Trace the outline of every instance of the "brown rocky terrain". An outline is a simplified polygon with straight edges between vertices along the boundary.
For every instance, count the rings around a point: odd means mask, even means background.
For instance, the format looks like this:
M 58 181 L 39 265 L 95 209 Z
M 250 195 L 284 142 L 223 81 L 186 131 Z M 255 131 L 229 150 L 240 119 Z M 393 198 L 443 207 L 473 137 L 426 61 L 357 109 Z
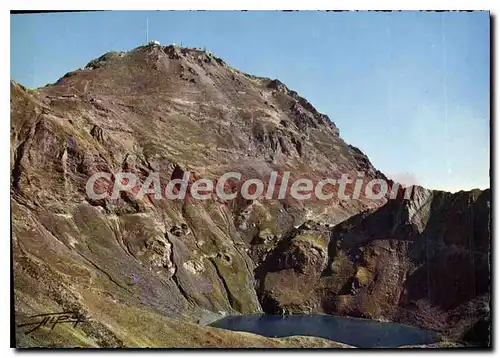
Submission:
M 330 229 L 320 224 L 309 221 L 290 233 L 287 239 L 280 242 L 280 246 L 273 250 L 257 271 L 260 284 L 259 291 L 264 310 L 271 312 L 300 312 L 307 311 L 345 315 L 400 322 L 441 332 L 450 339 L 461 339 L 464 332 L 470 328 L 472 322 L 489 317 L 489 190 L 454 193 L 432 191 L 417 187 L 414 201 L 390 201 L 380 208 L 365 211 L 355 215 Z
M 85 314 L 85 322 L 75 327 L 63 323 L 51 331 L 42 327 L 27 336 L 17 329 L 16 346 L 179 347 L 337 347 L 343 344 L 310 337 L 275 339 L 203 326 L 223 315 L 259 312 L 312 312 L 347 315 L 402 322 L 439 331 L 450 340 L 462 340 L 479 321 L 489 320 L 489 294 L 490 190 L 451 194 L 417 187 L 413 199 L 306 200 L 274 199 L 259 200 L 167 200 L 146 196 L 139 201 L 131 191 L 115 199 L 89 200 L 84 189 L 88 178 L 96 172 L 133 171 L 144 181 L 151 172 L 159 172 L 163 181 L 179 178 L 188 170 L 194 178 L 216 179 L 226 171 L 242 172 L 243 178 L 263 178 L 265 182 L 272 171 L 290 171 L 293 177 L 320 180 L 363 171 L 366 178 L 385 178 L 359 149 L 343 142 L 334 123 L 302 97 L 277 80 L 248 75 L 233 68 L 214 55 L 198 49 L 146 45 L 125 53 L 110 52 L 42 89 L 30 90 L 11 82 L 11 197 L 14 291 L 16 324 L 35 314 L 76 310 Z M 479 339 L 483 344 L 489 329 L 480 328 Z

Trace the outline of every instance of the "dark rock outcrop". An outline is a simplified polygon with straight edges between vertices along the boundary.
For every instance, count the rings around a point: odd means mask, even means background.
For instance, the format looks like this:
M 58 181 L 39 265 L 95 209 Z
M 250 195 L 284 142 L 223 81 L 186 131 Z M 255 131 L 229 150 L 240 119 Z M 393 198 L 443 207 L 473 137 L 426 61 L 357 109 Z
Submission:
M 438 331 L 450 339 L 461 339 L 463 334 L 473 323 L 489 318 L 489 293 L 490 289 L 489 262 L 490 219 L 489 214 L 490 190 L 482 191 L 462 192 L 454 194 L 417 188 L 414 200 L 391 200 L 382 207 L 357 214 L 339 224 L 332 229 L 306 224 L 295 230 L 278 244 L 258 270 L 263 309 L 268 312 L 311 312 L 339 314 L 384 320 L 396 321 Z

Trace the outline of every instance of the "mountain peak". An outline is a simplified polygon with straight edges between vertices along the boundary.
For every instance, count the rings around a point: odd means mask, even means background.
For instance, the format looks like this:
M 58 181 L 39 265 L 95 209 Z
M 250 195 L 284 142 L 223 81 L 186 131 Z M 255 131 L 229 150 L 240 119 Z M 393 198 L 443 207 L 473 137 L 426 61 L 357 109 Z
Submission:
M 85 68 L 68 73 L 55 83 L 31 92 L 11 81 L 11 190 L 13 253 L 17 301 L 16 314 L 25 317 L 42 312 L 63 312 L 70 307 L 88 314 L 93 318 L 86 323 L 87 346 L 134 346 L 136 324 L 144 317 L 158 317 L 145 332 L 145 346 L 166 344 L 162 328 L 182 319 L 177 327 L 187 326 L 201 329 L 193 323 L 211 319 L 221 314 L 308 312 L 351 315 L 396 321 L 453 333 L 448 316 L 468 304 L 483 318 L 488 281 L 489 191 L 470 200 L 468 194 L 441 194 L 417 188 L 414 199 L 392 200 L 364 196 L 344 199 L 334 195 L 339 186 L 335 184 L 331 198 L 325 200 L 315 193 L 303 201 L 290 196 L 292 184 L 300 180 L 316 184 L 325 179 L 356 178 L 361 171 L 365 180 L 386 180 L 361 150 L 344 142 L 332 120 L 279 80 L 244 74 L 204 49 L 150 44 L 125 52 L 109 52 L 89 62 Z M 199 200 L 191 196 L 176 200 L 150 195 L 138 196 L 135 188 L 98 199 L 88 197 L 90 178 L 104 173 L 115 181 L 123 173 L 133 174 L 140 185 L 156 174 L 164 193 L 169 182 L 187 176 L 192 190 L 195 179 L 216 184 L 226 173 L 238 173 L 242 180 L 228 183 L 228 189 L 239 193 L 251 179 L 275 191 L 267 197 Z M 33 342 L 23 334 L 19 340 L 24 347 L 44 342 L 54 346 L 75 346 L 74 333 L 47 336 L 43 331 Z M 459 321 L 466 328 L 477 320 L 464 315 Z M 285 190 L 282 198 L 272 180 L 272 174 Z M 454 275 L 456 268 L 462 270 L 461 281 Z M 463 250 L 474 245 L 474 256 Z M 429 270 L 436 279 L 430 283 L 427 279 Z M 343 194 L 353 194 L 352 185 Z

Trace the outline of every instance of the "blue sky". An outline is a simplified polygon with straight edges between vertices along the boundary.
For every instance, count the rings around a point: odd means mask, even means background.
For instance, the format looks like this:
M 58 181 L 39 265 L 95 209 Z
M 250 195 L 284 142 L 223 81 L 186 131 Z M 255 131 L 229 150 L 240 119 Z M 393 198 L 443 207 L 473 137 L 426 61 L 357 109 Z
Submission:
M 429 188 L 455 191 L 489 187 L 490 57 L 489 16 L 487 12 L 438 13 L 428 12 L 193 12 L 124 12 L 114 12 L 11 15 L 11 78 L 30 88 L 39 87 L 56 80 L 67 72 L 84 66 L 91 60 L 111 50 L 129 50 L 145 43 L 145 20 L 149 17 L 149 37 L 165 44 L 174 43 L 186 46 L 204 46 L 238 69 L 257 75 L 277 78 L 306 98 L 320 111 L 326 113 L 339 127 L 342 138 L 365 152 L 377 168 L 390 176 L 411 175 L 418 184 Z

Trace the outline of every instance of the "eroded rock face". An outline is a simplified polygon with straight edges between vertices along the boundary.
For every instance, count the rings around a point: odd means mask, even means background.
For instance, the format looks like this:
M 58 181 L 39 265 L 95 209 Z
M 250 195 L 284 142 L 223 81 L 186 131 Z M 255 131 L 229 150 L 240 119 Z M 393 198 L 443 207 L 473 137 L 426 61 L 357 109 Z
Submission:
M 258 269 L 259 291 L 264 310 L 269 313 L 292 312 L 314 312 L 346 315 L 400 322 L 438 331 L 453 339 L 462 339 L 465 332 L 479 320 L 484 321 L 490 316 L 489 303 L 489 261 L 490 219 L 489 214 L 490 190 L 465 192 L 453 194 L 416 188 L 415 200 L 392 200 L 382 207 L 355 215 L 331 229 L 307 223 L 282 240 Z
M 33 91 L 11 82 L 11 193 L 15 312 L 20 322 L 29 316 L 50 311 L 78 310 L 86 315 L 86 321 L 79 329 L 66 325 L 48 338 L 41 329 L 29 336 L 16 332 L 19 346 L 173 346 L 164 339 L 166 333 L 174 336 L 178 326 L 167 332 L 154 326 L 171 327 L 173 321 L 200 322 L 217 315 L 272 311 L 337 313 L 391 319 L 431 327 L 427 320 L 419 318 L 426 305 L 444 319 L 444 330 L 458 336 L 482 317 L 479 311 L 488 301 L 489 191 L 452 194 L 422 190 L 411 203 L 364 199 L 348 201 L 237 200 L 232 201 L 160 200 L 148 195 L 139 201 L 132 193 L 123 193 L 116 199 L 89 199 L 84 190 L 88 178 L 97 172 L 133 171 L 143 182 L 152 171 L 160 173 L 161 180 L 179 179 L 189 170 L 192 181 L 201 177 L 214 179 L 230 170 L 240 172 L 244 178 L 267 178 L 272 171 L 291 171 L 293 178 L 305 177 L 316 180 L 364 171 L 367 178 L 385 178 L 358 149 L 343 142 L 334 123 L 296 93 L 277 80 L 251 76 L 231 68 L 222 60 L 201 50 L 156 46 L 144 46 L 129 52 L 107 54 L 60 79 L 58 83 Z M 471 291 L 464 278 L 474 278 L 475 291 Z M 198 336 L 183 333 L 199 345 L 204 345 Z M 146 316 L 153 324 L 135 328 Z M 190 346 L 190 341 L 175 341 L 176 346 Z M 427 287 L 427 272 L 434 272 Z M 432 197 L 431 203 L 422 205 L 426 197 Z M 449 265 L 461 270 L 449 270 Z

